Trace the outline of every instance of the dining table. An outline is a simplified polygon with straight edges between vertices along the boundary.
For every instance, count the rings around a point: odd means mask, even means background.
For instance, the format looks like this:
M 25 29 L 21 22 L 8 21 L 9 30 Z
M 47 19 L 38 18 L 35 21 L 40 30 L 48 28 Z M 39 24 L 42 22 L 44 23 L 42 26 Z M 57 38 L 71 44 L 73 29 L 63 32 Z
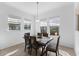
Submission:
M 40 43 L 46 44 L 49 40 L 53 39 L 51 40 L 56 39 L 60 36 L 57 36 L 53 35 L 55 36 L 52 35 L 48 37 L 36 38 L 37 43 L 38 42 L 42 42 Z

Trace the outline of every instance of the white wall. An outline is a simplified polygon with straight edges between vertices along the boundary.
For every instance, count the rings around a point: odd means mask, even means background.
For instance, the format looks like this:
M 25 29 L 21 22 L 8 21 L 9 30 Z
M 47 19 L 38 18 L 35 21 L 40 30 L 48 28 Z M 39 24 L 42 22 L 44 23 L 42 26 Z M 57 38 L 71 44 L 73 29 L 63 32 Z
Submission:
M 75 22 L 74 20 L 75 24 L 75 51 L 77 56 L 79 56 L 79 35 L 78 26 L 78 22 L 79 18 L 78 20 L 79 10 L 79 3 L 75 3 L 75 10 L 74 8 L 75 14 Z
M 74 48 L 74 41 L 75 37 L 74 30 L 75 32 L 74 23 L 74 3 L 69 3 L 68 5 L 58 8 L 57 8 L 53 10 L 49 10 L 51 11 L 44 14 L 41 14 L 40 17 L 41 19 L 46 18 L 48 19 L 50 17 L 54 17 L 59 16 L 60 18 L 60 30 L 61 42 L 60 40 L 61 43 L 59 44 L 69 47 Z M 45 19 L 45 21 L 46 21 L 46 20 Z
M 33 18 L 34 20 L 33 16 L 26 13 L 20 11 L 16 9 L 6 5 L 7 4 L 1 3 L 0 4 L 0 49 L 6 48 L 10 46 L 11 46 L 24 42 L 23 36 L 25 32 L 26 32 L 31 32 L 31 35 L 35 34 L 33 32 L 34 32 L 33 25 L 34 27 L 34 23 Z M 9 31 L 8 28 L 8 15 L 13 15 L 21 17 L 21 21 L 23 21 L 23 17 L 24 18 L 32 20 L 32 26 L 31 31 L 27 30 L 29 31 L 25 30 L 25 31 L 22 29 L 19 31 L 20 30 L 16 31 L 18 30 L 14 31 Z M 23 22 L 21 22 L 21 28 L 24 28 L 23 27 Z

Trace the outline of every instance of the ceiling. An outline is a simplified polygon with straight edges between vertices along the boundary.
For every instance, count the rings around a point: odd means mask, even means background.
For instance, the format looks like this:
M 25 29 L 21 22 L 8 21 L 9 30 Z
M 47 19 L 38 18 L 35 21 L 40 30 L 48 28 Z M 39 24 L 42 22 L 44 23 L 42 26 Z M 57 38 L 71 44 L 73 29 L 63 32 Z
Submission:
M 36 16 L 37 14 L 37 3 L 35 2 L 6 2 L 6 4 L 7 4 L 22 11 L 30 14 Z M 39 15 L 54 9 L 57 8 L 64 6 L 68 4 L 68 2 L 39 2 L 38 7 L 38 13 Z

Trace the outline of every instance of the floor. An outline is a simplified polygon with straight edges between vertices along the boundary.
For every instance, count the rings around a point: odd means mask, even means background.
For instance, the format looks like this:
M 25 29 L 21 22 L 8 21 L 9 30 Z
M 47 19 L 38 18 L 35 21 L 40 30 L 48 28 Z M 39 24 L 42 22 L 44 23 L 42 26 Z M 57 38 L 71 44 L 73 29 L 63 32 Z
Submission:
M 0 56 L 29 56 L 29 55 L 26 49 L 26 53 L 24 50 L 24 43 L 20 44 L 4 49 L 2 50 L 0 50 Z M 68 53 L 70 57 L 71 56 L 75 56 L 75 54 L 74 49 L 66 47 L 60 46 L 59 49 L 64 51 Z M 51 56 L 55 56 L 55 53 L 49 52 L 48 51 L 48 55 Z M 35 51 L 33 51 L 32 54 L 32 56 L 35 56 Z M 38 51 L 38 57 L 40 55 L 40 51 Z

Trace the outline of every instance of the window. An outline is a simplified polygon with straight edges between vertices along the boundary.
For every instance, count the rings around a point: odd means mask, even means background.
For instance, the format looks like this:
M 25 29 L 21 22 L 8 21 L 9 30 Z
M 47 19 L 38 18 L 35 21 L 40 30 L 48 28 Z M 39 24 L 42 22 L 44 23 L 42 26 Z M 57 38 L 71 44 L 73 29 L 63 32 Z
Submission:
M 58 33 L 59 35 L 59 26 L 50 26 L 50 33 L 51 35 L 55 35 L 55 33 Z
M 20 19 L 10 18 L 8 18 L 8 22 L 9 30 L 20 30 Z
M 47 32 L 47 28 L 48 27 L 44 26 L 39 27 L 41 28 L 41 33 L 46 33 Z
M 20 24 L 14 24 L 10 23 L 8 24 L 9 26 L 9 30 L 20 30 Z
M 40 27 L 41 33 L 46 33 L 47 31 L 47 22 L 43 21 L 40 22 Z
M 24 20 L 24 30 L 31 30 L 31 21 Z
M 25 30 L 30 30 L 31 28 L 31 24 L 25 24 L 24 27 Z
M 59 17 L 55 17 L 49 20 L 50 31 L 50 35 L 55 35 L 55 34 L 59 35 L 59 31 L 60 19 Z

